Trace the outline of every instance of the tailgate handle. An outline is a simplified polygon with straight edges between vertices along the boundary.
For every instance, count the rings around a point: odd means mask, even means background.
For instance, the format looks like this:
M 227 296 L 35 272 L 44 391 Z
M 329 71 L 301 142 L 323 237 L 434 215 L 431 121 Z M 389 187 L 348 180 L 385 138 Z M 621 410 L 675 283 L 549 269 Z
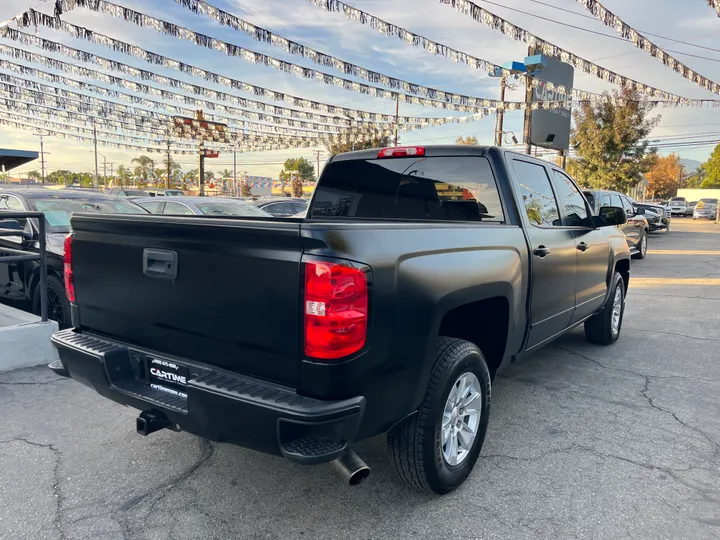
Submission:
M 178 271 L 177 252 L 165 250 L 148 249 L 144 249 L 143 254 L 143 272 L 146 276 L 161 279 L 177 279 Z

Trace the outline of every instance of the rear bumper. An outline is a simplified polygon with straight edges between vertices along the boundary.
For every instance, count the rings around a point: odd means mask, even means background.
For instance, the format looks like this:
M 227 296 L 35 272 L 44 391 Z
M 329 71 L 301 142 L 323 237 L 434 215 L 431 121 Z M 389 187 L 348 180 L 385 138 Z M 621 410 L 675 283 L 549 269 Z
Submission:
M 92 388 L 108 399 L 127 406 L 161 415 L 181 429 L 210 440 L 229 443 L 284 457 L 293 461 L 308 464 L 327 462 L 339 457 L 355 439 L 365 411 L 365 398 L 360 396 L 342 401 L 324 401 L 299 395 L 292 389 L 218 369 L 210 366 L 137 349 L 122 343 L 71 329 L 54 333 L 52 341 L 72 378 Z M 186 397 L 151 388 L 149 382 L 143 379 L 147 355 L 188 366 Z

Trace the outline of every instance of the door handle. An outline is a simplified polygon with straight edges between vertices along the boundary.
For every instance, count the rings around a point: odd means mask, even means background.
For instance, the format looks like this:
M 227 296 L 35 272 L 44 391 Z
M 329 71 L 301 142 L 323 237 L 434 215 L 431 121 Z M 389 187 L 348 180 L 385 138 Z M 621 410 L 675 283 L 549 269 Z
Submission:
M 577 244 L 577 249 L 583 252 L 587 251 L 589 248 L 589 246 L 584 242 L 579 242 L 581 243 Z
M 544 245 L 540 245 L 533 251 L 534 255 L 543 258 L 551 252 L 551 250 L 545 246 Z
M 149 277 L 161 279 L 169 279 L 173 280 L 177 278 L 178 273 L 177 252 L 165 250 L 144 249 L 143 254 L 143 274 Z

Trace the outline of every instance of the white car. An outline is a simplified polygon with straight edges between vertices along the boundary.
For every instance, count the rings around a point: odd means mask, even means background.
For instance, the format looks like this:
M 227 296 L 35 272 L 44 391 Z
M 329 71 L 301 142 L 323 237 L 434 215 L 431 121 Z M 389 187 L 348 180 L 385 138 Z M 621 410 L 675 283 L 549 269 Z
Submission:
M 687 205 L 686 201 L 682 200 L 670 200 L 667 206 L 670 210 L 671 216 L 685 216 L 687 213 Z

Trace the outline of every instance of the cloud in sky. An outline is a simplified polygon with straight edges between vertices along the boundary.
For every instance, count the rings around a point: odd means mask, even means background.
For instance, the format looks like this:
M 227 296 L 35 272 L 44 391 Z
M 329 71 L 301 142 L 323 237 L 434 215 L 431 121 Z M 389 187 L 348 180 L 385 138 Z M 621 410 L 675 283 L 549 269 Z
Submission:
M 479 97 L 498 98 L 498 82 L 485 74 L 382 35 L 339 14 L 325 12 L 305 0 L 208 0 L 211 4 L 300 43 L 382 73 L 432 87 Z M 682 78 L 627 42 L 616 39 L 614 31 L 587 17 L 588 13 L 574 0 L 555 0 L 553 4 L 565 12 L 531 0 L 498 0 L 492 4 L 478 1 L 480 5 L 547 40 L 620 73 L 671 92 L 694 98 L 719 98 Z M 396 105 L 392 101 L 366 96 L 255 65 L 100 14 L 79 8 L 63 16 L 68 21 L 177 59 L 253 84 L 326 103 L 392 114 Z M 523 59 L 528 47 L 480 24 L 436 0 L 346 0 L 351 5 L 454 48 L 497 63 Z M 708 47 L 717 47 L 720 25 L 704 2 L 681 3 L 673 0 L 605 0 L 604 4 L 637 29 Z M 308 67 L 338 74 L 331 68 L 324 69 L 306 59 L 285 52 L 183 9 L 173 0 L 114 0 L 115 2 L 214 37 Z M 720 109 L 657 109 L 664 117 L 653 136 L 664 137 L 720 132 Z M 456 137 L 475 134 L 482 143 L 491 143 L 495 120 L 493 116 L 465 125 L 450 125 L 401 134 L 401 141 L 409 144 L 452 143 Z M 49 168 L 93 171 L 92 145 L 46 138 Z M 285 158 L 298 156 L 313 157 L 312 148 L 240 155 L 238 169 L 261 175 L 276 176 Z M 676 54 L 680 59 L 705 76 L 720 82 L 720 52 L 705 50 L 652 37 L 660 46 L 714 59 L 708 60 Z M 148 70 L 144 62 L 67 35 L 39 28 L 41 36 Z M 54 2 L 37 0 L 4 0 L 0 6 L 0 22 L 32 6 L 50 14 Z M 1 147 L 37 148 L 37 138 L 28 132 L 0 127 Z M 613 88 L 610 84 L 576 71 L 575 87 L 596 92 Z M 458 113 L 401 104 L 401 114 L 420 116 L 445 116 Z M 127 165 L 136 153 L 100 147 L 109 162 Z M 171 70 L 152 66 L 153 71 L 220 90 L 227 90 Z M 506 129 L 522 133 L 522 112 L 506 113 Z M 682 150 L 682 156 L 704 161 L 712 147 Z M 208 164 L 210 170 L 232 168 L 232 156 L 224 155 Z M 177 157 L 185 169 L 194 168 L 192 157 Z M 508 94 L 508 99 L 523 100 L 522 88 Z M 570 24 L 596 33 L 574 29 Z

